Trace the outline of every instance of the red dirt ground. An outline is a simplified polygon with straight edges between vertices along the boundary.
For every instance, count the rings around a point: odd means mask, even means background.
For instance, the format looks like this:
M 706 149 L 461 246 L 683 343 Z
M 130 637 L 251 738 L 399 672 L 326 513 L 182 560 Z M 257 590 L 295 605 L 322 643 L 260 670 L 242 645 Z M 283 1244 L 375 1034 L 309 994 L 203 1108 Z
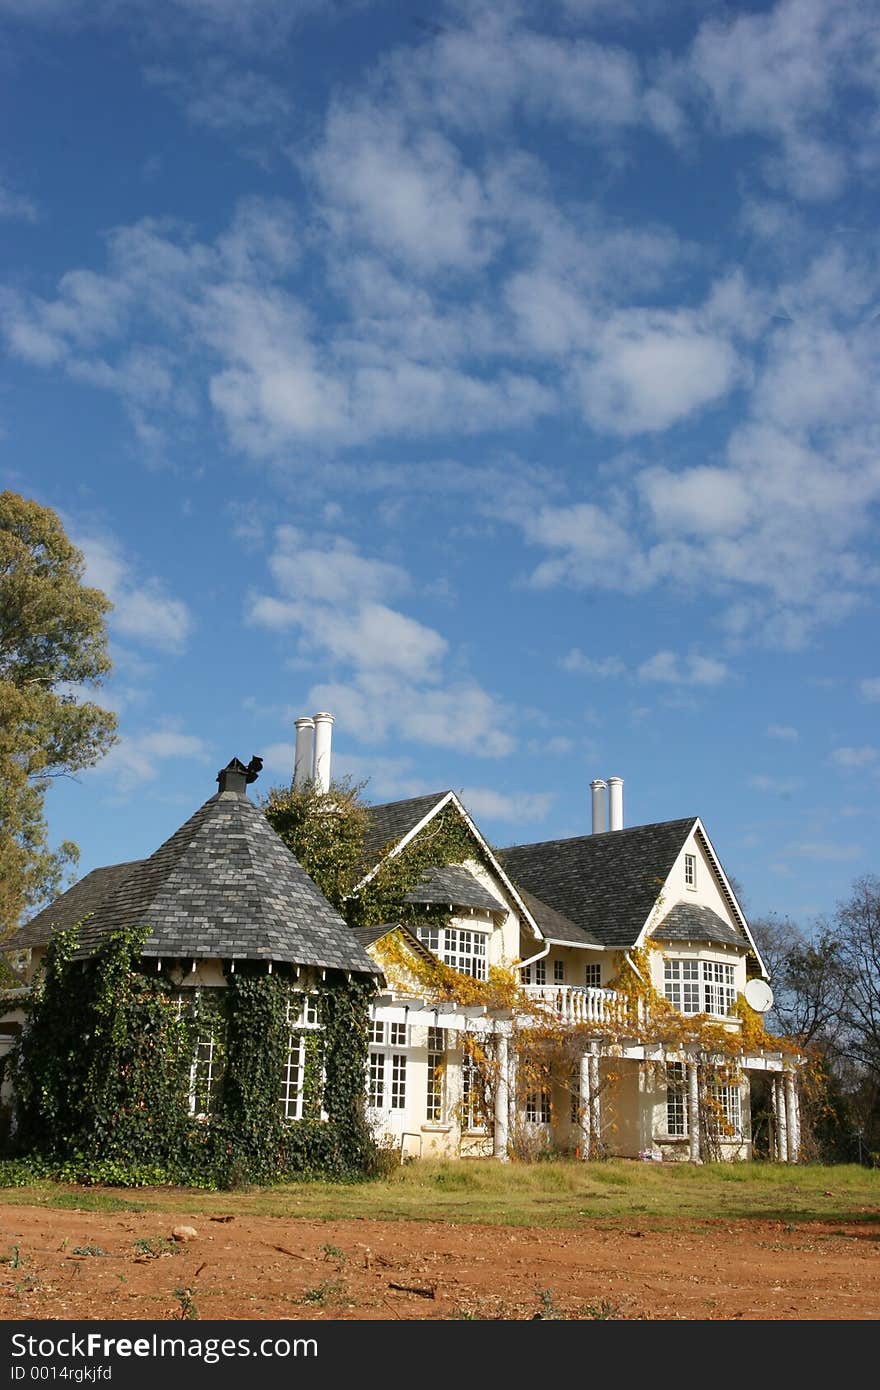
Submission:
M 880 1317 L 880 1223 L 788 1223 L 766 1219 L 682 1224 L 677 1227 L 630 1219 L 563 1230 L 491 1227 L 432 1222 L 352 1220 L 329 1221 L 247 1216 L 188 1216 L 168 1212 L 106 1213 L 3 1204 L 0 1219 L 0 1320 L 175 1319 L 187 1302 L 192 1316 L 219 1320 L 527 1319 L 536 1317 L 691 1320 L 770 1319 L 874 1320 Z M 168 1240 L 175 1225 L 192 1225 L 198 1235 L 183 1244 Z

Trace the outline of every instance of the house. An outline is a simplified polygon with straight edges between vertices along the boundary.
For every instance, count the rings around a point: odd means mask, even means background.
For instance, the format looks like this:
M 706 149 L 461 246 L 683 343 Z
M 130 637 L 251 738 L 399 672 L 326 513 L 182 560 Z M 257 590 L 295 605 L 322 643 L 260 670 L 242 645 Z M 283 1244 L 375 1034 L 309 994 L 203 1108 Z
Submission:
M 526 1155 L 544 1150 L 690 1159 L 752 1157 L 751 1096 L 761 1086 L 772 1115 L 772 1153 L 783 1162 L 800 1157 L 797 1058 L 759 1028 L 770 995 L 760 954 L 706 829 L 698 816 L 631 828 L 623 825 L 623 783 L 618 777 L 592 783 L 592 834 L 494 851 L 453 790 L 369 807 L 362 873 L 349 896 L 356 904 L 393 862 L 417 864 L 394 920 L 349 928 L 274 834 L 246 793 L 247 770 L 235 760 L 219 775 L 220 789 L 151 859 L 96 870 L 18 931 L 6 947 L 30 950 L 35 969 L 53 932 L 85 917 L 80 949 L 87 953 L 114 924 L 150 925 L 144 953 L 182 989 L 218 989 L 240 962 L 290 971 L 303 991 L 357 974 L 378 984 L 370 1009 L 365 1086 L 368 1117 L 379 1139 L 410 1156 Z M 311 782 L 329 798 L 331 715 L 298 719 L 294 787 Z M 281 1108 L 289 1120 L 304 1114 L 305 1030 L 320 1024 L 307 1002 L 292 1023 Z M 8 999 L 0 1002 L 0 1030 L 22 1020 Z M 437 962 L 442 964 L 461 988 L 436 989 Z M 211 1039 L 201 1039 L 195 1068 L 210 1069 Z M 193 1070 L 193 1108 L 211 1089 Z

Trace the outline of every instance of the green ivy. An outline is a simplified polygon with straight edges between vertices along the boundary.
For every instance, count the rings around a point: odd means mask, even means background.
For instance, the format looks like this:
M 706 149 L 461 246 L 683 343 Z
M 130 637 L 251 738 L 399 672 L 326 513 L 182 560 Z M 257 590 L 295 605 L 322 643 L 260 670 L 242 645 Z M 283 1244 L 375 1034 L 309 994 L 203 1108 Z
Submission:
M 15 1145 L 30 1167 L 75 1181 L 176 1182 L 210 1187 L 279 1180 L 289 1176 L 364 1176 L 374 1166 L 375 1150 L 363 1112 L 371 983 L 330 971 L 318 989 L 318 1021 L 323 1027 L 307 1050 L 304 1120 L 290 1121 L 281 1114 L 280 1095 L 289 1037 L 288 1002 L 293 1016 L 303 1002 L 303 992 L 284 970 L 270 975 L 256 963 L 245 963 L 227 977 L 226 988 L 179 992 L 169 977 L 140 969 L 144 932 L 115 932 L 86 960 L 75 959 L 77 931 L 57 934 L 48 950 L 44 973 L 30 1000 L 28 1021 L 12 1056 L 16 1113 Z M 190 1113 L 191 1070 L 197 1037 L 213 1036 L 216 1086 L 212 1091 L 210 1114 L 200 1119 Z

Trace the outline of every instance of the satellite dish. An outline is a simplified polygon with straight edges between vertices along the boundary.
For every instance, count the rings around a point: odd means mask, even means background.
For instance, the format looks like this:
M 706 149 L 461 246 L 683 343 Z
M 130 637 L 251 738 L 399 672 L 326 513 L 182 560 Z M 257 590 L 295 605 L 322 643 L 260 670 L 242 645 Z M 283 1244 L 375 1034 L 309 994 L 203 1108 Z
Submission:
M 752 1009 L 759 1013 L 764 1013 L 772 1006 L 774 997 L 771 987 L 765 980 L 756 977 L 747 981 L 744 992 L 746 1001 Z

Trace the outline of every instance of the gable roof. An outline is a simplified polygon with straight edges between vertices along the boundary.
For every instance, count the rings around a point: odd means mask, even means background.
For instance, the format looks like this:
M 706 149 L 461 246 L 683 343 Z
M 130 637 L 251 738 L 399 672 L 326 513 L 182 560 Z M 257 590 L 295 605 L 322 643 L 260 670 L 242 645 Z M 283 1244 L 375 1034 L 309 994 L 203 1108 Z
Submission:
M 397 922 L 388 922 L 365 927 L 356 927 L 351 930 L 358 941 L 365 949 L 393 933 L 399 933 L 413 952 L 429 963 L 436 964 L 438 959 L 431 951 L 406 924 Z
M 632 948 L 641 933 L 684 842 L 698 822 L 692 817 L 568 839 L 512 847 L 499 851 L 499 858 L 512 879 L 596 942 L 607 947 Z
M 650 939 L 658 941 L 681 941 L 685 940 L 735 945 L 741 948 L 748 944 L 745 933 L 729 924 L 708 906 L 695 903 L 680 902 L 675 905 L 663 919 L 657 928 L 650 933 Z
M 461 865 L 449 864 L 428 869 L 415 887 L 406 894 L 405 901 L 415 904 L 444 904 L 454 907 L 468 907 L 479 908 L 493 912 L 503 912 L 505 908 L 501 900 L 481 884 L 468 869 Z
M 413 830 L 451 794 L 447 791 L 367 807 L 368 823 L 364 846 L 366 864 L 365 871 L 374 866 L 382 849 L 391 844 L 396 844 Z
M 151 930 L 142 951 L 148 957 L 237 959 L 295 963 L 375 975 L 381 973 L 346 924 L 269 825 L 263 813 L 242 793 L 222 790 L 209 799 L 148 859 L 107 871 L 93 887 L 96 898 L 101 885 L 107 888 L 81 927 L 79 956 L 88 955 L 108 933 L 120 928 L 146 926 Z M 83 917 L 76 903 L 62 914 L 76 922 Z M 5 948 L 19 944 L 14 936 Z
M 543 939 L 541 930 L 496 854 L 483 837 L 464 806 L 454 792 L 450 791 L 406 800 L 367 807 L 369 829 L 365 841 L 368 851 L 364 863 L 364 876 L 352 891 L 353 896 L 379 869 L 379 851 L 389 845 L 388 858 L 398 854 L 430 820 L 448 805 L 452 805 L 464 821 L 485 858 L 520 911 L 522 920 L 538 939 Z

